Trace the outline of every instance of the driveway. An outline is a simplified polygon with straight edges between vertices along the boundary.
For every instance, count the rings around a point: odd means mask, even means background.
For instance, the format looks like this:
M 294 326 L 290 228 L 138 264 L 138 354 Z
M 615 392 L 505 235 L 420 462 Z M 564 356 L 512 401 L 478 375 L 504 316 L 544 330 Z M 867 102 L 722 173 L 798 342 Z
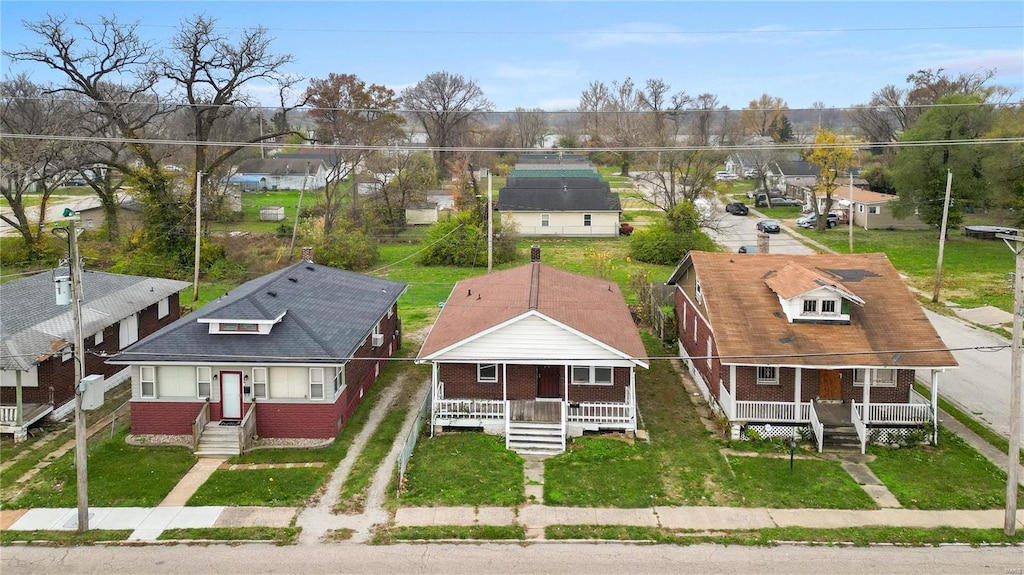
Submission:
M 64 209 L 69 208 L 76 211 L 82 211 L 100 206 L 100 199 L 93 195 L 88 196 L 65 196 L 51 197 L 47 205 L 46 216 L 46 223 L 49 224 L 64 219 L 62 215 Z M 0 236 L 6 237 L 20 235 L 14 228 L 4 221 L 0 219 Z M 36 223 L 39 211 L 37 206 L 26 207 L 26 214 L 30 222 Z M 0 213 L 14 220 L 13 211 L 5 200 L 0 208 Z

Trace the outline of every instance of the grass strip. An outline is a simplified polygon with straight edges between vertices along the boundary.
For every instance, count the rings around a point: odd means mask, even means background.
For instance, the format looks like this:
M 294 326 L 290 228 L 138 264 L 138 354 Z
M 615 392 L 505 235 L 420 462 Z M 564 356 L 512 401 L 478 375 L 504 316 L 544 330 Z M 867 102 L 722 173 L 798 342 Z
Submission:
M 427 540 L 525 540 L 525 527 L 518 525 L 501 525 L 497 526 L 485 525 L 472 525 L 470 526 L 419 526 L 395 527 L 387 530 L 388 537 L 394 541 Z
M 41 530 L 31 531 L 17 531 L 5 530 L 0 533 L 0 544 L 7 545 L 17 542 L 32 544 L 42 544 L 50 546 L 74 546 L 91 545 L 102 542 L 127 540 L 133 530 L 91 530 L 81 533 L 74 531 Z
M 794 470 L 790 475 L 788 458 L 729 457 L 728 462 L 734 473 L 733 489 L 742 496 L 742 505 L 753 507 L 789 508 L 876 509 L 877 505 L 841 466 L 840 462 L 811 459 L 802 459 L 794 462 Z
M 1012 545 L 1024 542 L 1024 532 L 1019 532 L 1013 536 L 1006 536 L 1001 529 L 980 529 L 947 527 L 933 528 L 884 527 L 878 526 L 829 529 L 793 527 L 752 530 L 727 530 L 708 532 L 648 527 L 613 525 L 553 525 L 545 528 L 545 538 L 552 540 L 582 540 L 639 541 L 685 545 L 707 543 L 744 545 L 776 545 L 782 542 L 803 542 L 826 545 L 847 544 L 862 546 L 881 543 L 919 547 L 947 544 L 990 545 Z
M 297 506 L 303 503 L 318 490 L 331 471 L 326 467 L 319 468 L 216 470 L 187 502 L 187 506 L 261 506 L 280 507 Z
M 335 512 L 346 513 L 363 513 L 365 506 L 366 494 L 374 473 L 391 449 L 398 434 L 401 430 L 408 411 L 393 405 L 388 413 L 381 421 L 378 427 L 363 449 L 354 463 L 350 472 L 345 481 L 335 507 Z
M 345 528 L 341 528 L 337 529 L 332 529 L 327 531 L 323 538 L 324 541 L 346 541 L 351 539 L 355 533 L 355 529 Z
M 989 429 L 989 428 L 955 406 L 940 395 L 938 401 L 939 408 L 944 411 L 956 420 L 979 436 L 988 443 L 1004 454 L 1009 452 L 1009 443 L 1007 439 Z M 930 397 L 930 390 L 919 383 L 915 383 L 915 390 L 924 397 Z M 1024 448 L 1020 452 L 1020 461 L 1024 464 Z
M 280 545 L 290 545 L 295 544 L 301 531 L 301 527 L 221 527 L 217 528 L 177 528 L 164 530 L 157 540 L 198 540 L 221 541 L 273 541 Z
M 74 434 L 73 430 L 68 430 L 59 434 L 43 445 L 29 453 L 25 453 L 9 467 L 0 472 L 0 485 L 6 486 L 10 486 L 27 473 L 38 463 L 49 456 L 61 445 L 65 442 L 74 439 Z M 5 452 L 4 456 L 6 459 L 7 455 Z

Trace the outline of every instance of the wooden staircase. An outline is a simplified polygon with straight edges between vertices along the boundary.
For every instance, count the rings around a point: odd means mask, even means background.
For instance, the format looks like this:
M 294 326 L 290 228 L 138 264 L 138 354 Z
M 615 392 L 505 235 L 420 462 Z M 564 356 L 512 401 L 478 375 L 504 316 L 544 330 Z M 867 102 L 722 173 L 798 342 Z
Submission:
M 521 455 L 556 455 L 565 452 L 565 439 L 560 422 L 538 422 L 510 421 L 508 425 L 508 433 L 505 446 Z
M 240 438 L 241 426 L 221 425 L 219 421 L 213 421 L 206 424 L 200 437 L 199 444 L 194 454 L 198 457 L 215 457 L 236 456 L 241 453 Z
M 859 453 L 861 448 L 860 440 L 853 425 L 837 424 L 823 424 L 823 434 L 822 449 L 830 451 L 856 452 Z

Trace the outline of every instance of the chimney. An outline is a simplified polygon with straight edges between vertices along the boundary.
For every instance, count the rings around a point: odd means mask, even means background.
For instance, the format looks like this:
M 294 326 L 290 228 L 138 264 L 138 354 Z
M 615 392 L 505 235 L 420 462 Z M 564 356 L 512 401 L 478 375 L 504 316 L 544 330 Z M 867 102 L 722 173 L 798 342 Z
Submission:
M 304 261 L 312 263 L 313 262 L 312 257 L 312 253 L 313 249 L 310 245 L 305 247 L 303 247 L 301 251 L 302 259 Z
M 530 251 L 530 259 L 531 263 L 541 262 L 540 245 L 532 245 Z

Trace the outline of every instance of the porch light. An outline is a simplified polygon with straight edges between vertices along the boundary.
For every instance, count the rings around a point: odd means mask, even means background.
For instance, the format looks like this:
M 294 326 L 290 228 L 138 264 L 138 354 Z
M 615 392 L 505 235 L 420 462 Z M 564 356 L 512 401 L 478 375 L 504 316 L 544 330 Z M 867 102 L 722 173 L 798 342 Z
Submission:
M 214 382 L 218 381 L 219 377 L 219 375 L 217 374 L 213 374 L 212 379 Z

